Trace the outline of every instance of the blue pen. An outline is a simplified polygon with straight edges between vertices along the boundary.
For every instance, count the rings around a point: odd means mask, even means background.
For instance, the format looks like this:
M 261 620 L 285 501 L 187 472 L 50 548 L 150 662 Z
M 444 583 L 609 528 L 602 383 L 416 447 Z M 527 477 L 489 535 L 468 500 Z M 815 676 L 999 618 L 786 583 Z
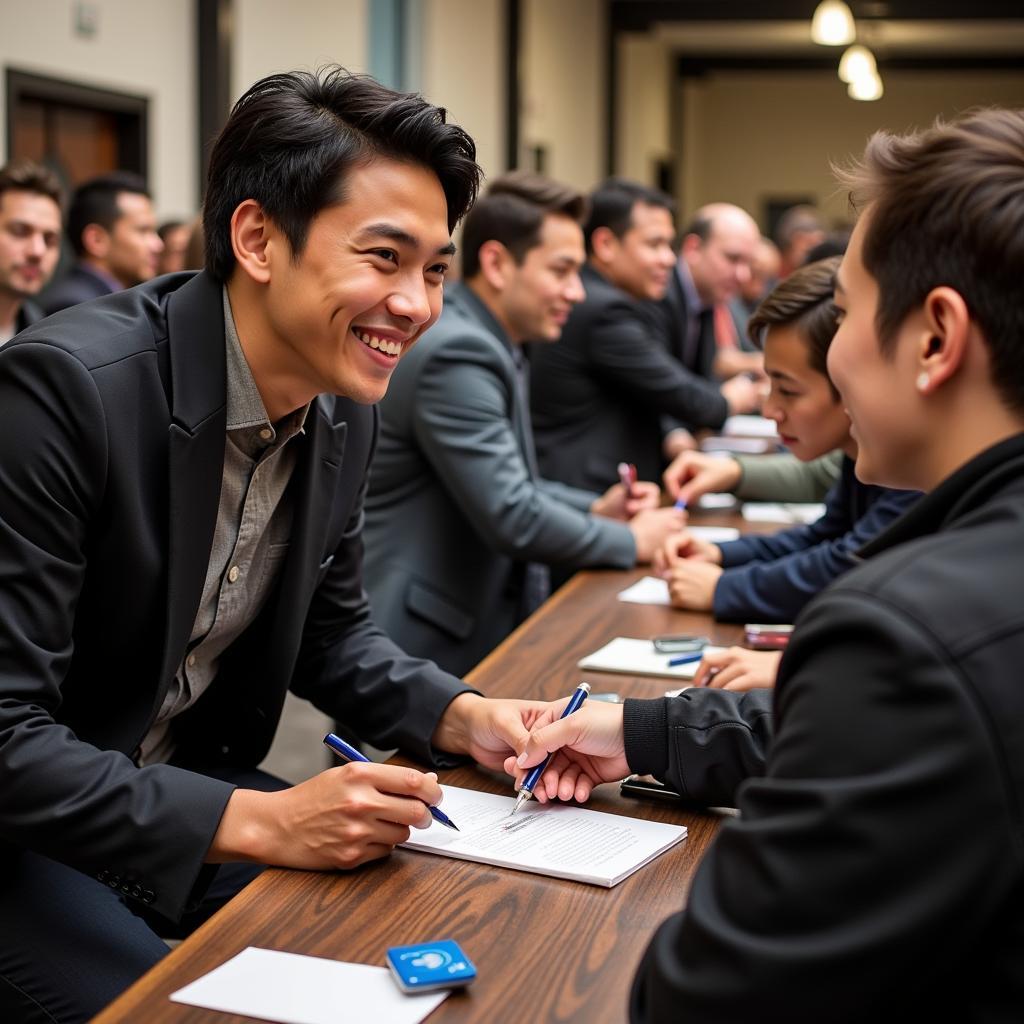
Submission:
M 704 657 L 703 652 L 696 652 L 672 658 L 668 661 L 668 667 L 674 667 L 699 661 Z
M 335 734 L 329 733 L 323 740 L 324 744 L 335 753 L 349 761 L 366 762 L 370 760 L 358 750 Z M 460 831 L 451 819 L 435 806 L 427 805 L 433 819 L 439 823 L 456 831 Z
M 673 507 L 679 511 L 686 511 L 688 503 L 686 498 L 680 497 L 676 499 Z
M 522 805 L 532 797 L 533 790 L 553 755 L 549 753 L 544 760 L 529 771 L 522 784 L 514 807 L 509 816 L 514 815 Z M 587 682 L 581 682 L 576 689 L 559 719 L 564 718 L 578 710 L 583 704 L 590 692 L 591 688 Z

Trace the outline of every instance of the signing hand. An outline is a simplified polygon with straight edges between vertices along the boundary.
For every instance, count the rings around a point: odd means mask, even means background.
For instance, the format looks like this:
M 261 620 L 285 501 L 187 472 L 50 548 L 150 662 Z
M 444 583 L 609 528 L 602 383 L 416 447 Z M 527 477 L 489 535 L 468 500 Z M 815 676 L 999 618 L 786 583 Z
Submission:
M 779 663 L 781 659 L 781 652 L 767 651 L 754 651 L 739 647 L 732 647 L 723 651 L 705 654 L 693 679 L 693 686 L 707 686 L 736 691 L 774 687 Z
M 645 509 L 657 509 L 660 504 L 660 491 L 657 483 L 641 481 L 633 484 L 630 494 L 621 483 L 615 484 L 591 504 L 590 510 L 592 514 L 622 521 L 627 521 Z
M 721 551 L 717 545 L 696 537 L 688 531 L 682 531 L 669 537 L 655 554 L 653 565 L 658 574 L 667 578 L 673 567 L 685 561 L 700 561 L 718 565 L 721 561 Z
M 718 457 L 698 452 L 684 452 L 673 460 L 663 474 L 664 487 L 674 499 L 681 498 L 688 503 L 693 503 L 704 494 L 730 492 L 739 484 L 742 473 L 740 463 L 730 457 Z
M 554 704 L 537 720 L 521 755 L 506 759 L 504 770 L 515 777 L 517 789 L 529 769 L 542 761 L 548 752 L 556 752 L 534 790 L 534 797 L 542 803 L 555 799 L 587 801 L 595 785 L 624 778 L 631 771 L 625 759 L 623 729 L 623 709 L 621 705 L 598 702 L 588 702 L 576 712 L 563 719 L 559 719 L 568 698 Z

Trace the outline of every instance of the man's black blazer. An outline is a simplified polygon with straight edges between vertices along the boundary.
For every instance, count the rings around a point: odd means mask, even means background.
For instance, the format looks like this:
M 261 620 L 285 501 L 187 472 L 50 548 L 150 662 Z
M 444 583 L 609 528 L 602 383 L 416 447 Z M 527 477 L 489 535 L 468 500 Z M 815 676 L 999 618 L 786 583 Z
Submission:
M 149 728 L 186 649 L 202 592 L 216 520 L 226 437 L 226 369 L 221 287 L 204 273 L 171 275 L 48 318 L 0 349 L 0 861 L 21 846 L 110 881 L 169 917 L 179 916 L 195 884 L 232 787 L 197 772 L 165 764 L 138 769 L 131 759 Z M 361 582 L 363 495 L 377 427 L 377 409 L 330 396 L 318 396 L 309 413 L 293 479 L 294 517 L 288 554 L 278 583 L 259 616 L 224 656 L 215 684 L 176 722 L 177 762 L 201 765 L 256 766 L 270 747 L 288 687 L 382 747 L 401 746 L 430 761 L 430 737 L 443 709 L 464 686 L 429 663 L 406 657 L 372 622 Z
M 719 427 L 728 415 L 728 405 L 716 386 L 690 372 L 669 352 L 665 320 L 652 303 L 638 303 L 588 265 L 582 273 L 587 298 L 572 311 L 558 343 L 531 345 L 531 408 L 539 466 L 543 477 L 601 493 L 617 480 L 616 465 L 621 461 L 634 462 L 642 479 L 657 480 L 662 468 L 663 416 L 670 416 L 698 427 Z

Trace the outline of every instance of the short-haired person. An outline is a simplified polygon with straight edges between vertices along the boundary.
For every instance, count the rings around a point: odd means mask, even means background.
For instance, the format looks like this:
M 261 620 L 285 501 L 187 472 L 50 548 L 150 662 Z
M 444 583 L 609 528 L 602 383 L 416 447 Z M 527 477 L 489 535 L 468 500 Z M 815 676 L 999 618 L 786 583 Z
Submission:
M 1024 851 L 1024 695 L 1020 667 L 1024 660 L 1024 302 L 1024 111 L 988 110 L 905 137 L 876 133 L 859 164 L 844 176 L 863 211 L 838 274 L 836 300 L 843 318 L 827 360 L 858 438 L 857 472 L 866 482 L 927 492 L 910 514 L 861 552 L 864 562 L 827 589 L 802 613 L 782 662 L 775 693 L 775 730 L 763 776 L 747 781 L 749 732 L 743 712 L 752 695 L 701 690 L 687 692 L 737 705 L 732 728 L 685 730 L 686 697 L 589 707 L 534 732 L 523 764 L 538 762 L 544 749 L 564 748 L 537 791 L 540 797 L 586 798 L 594 782 L 650 771 L 695 800 L 736 802 L 741 816 L 728 820 L 694 876 L 685 910 L 663 922 L 641 962 L 631 1000 L 632 1022 L 928 1020 L 1012 1021 L 1024 1005 Z M 718 743 L 717 770 L 706 792 L 691 789 L 687 742 Z
M 666 577 L 674 606 L 712 612 L 721 621 L 792 622 L 803 606 L 832 581 L 857 563 L 857 551 L 906 512 L 919 497 L 918 493 L 861 483 L 853 470 L 858 446 L 841 399 L 828 374 L 825 360 L 839 321 L 833 298 L 838 257 L 798 269 L 773 290 L 750 320 L 750 333 L 762 343 L 772 391 L 764 403 L 764 415 L 776 422 L 781 440 L 799 460 L 810 461 L 838 449 L 845 454 L 838 481 L 825 498 L 825 512 L 816 522 L 767 535 L 750 535 L 716 545 L 686 532 L 670 540 L 656 562 Z
M 540 470 L 543 477 L 599 493 L 616 481 L 616 466 L 623 461 L 635 464 L 641 479 L 656 479 L 664 466 L 663 440 L 682 421 L 696 427 L 720 427 L 730 412 L 747 411 L 755 389 L 747 379 L 721 388 L 687 370 L 669 351 L 664 322 L 653 303 L 664 296 L 675 263 L 673 203 L 664 193 L 623 179 L 611 179 L 592 192 L 584 231 L 588 259 L 581 273 L 587 297 L 571 311 L 558 345 L 538 346 L 531 353 L 531 409 Z
M 42 305 L 48 314 L 88 300 L 133 286 L 148 280 L 157 273 L 158 259 L 165 245 L 159 235 L 150 195 L 142 178 L 134 173 L 117 171 L 88 180 L 74 190 L 68 212 L 66 232 L 77 261 L 45 294 Z
M 826 233 L 824 223 L 819 212 L 814 206 L 807 204 L 797 204 L 785 210 L 776 225 L 774 233 L 780 256 L 779 277 L 783 279 L 808 261 L 808 253 L 826 239 Z
M 49 169 L 27 160 L 16 160 L 0 168 L 0 345 L 4 344 L 20 331 L 43 316 L 33 301 L 53 275 L 59 255 L 61 228 L 61 191 L 58 179 Z
M 538 474 L 524 386 L 524 343 L 556 344 L 572 307 L 584 298 L 579 273 L 585 255 L 580 223 L 586 204 L 579 192 L 537 174 L 513 172 L 495 180 L 465 220 L 462 239 L 463 282 L 446 289 L 445 308 L 437 324 L 397 370 L 381 406 L 381 431 L 366 502 L 366 583 L 377 622 L 408 652 L 432 659 L 451 672 L 465 673 L 498 643 L 546 597 L 548 566 L 567 572 L 591 565 L 624 568 L 649 560 L 683 519 L 674 509 L 659 509 L 657 484 L 638 485 L 632 498 L 618 482 L 601 495 L 544 479 Z
M 270 76 L 241 97 L 212 151 L 205 204 L 207 271 L 192 275 L 170 275 L 47 318 L 0 349 L 0 969 L 0 1020 L 74 1022 L 90 1017 L 168 951 L 160 936 L 186 933 L 267 864 L 309 869 L 351 868 L 386 853 L 431 820 L 425 806 L 442 798 L 434 775 L 384 764 L 345 764 L 291 788 L 260 771 L 289 688 L 379 748 L 399 747 L 435 766 L 469 755 L 494 767 L 526 740 L 526 727 L 542 703 L 486 700 L 429 662 L 407 656 L 373 623 L 362 585 L 361 505 L 383 397 L 393 369 L 439 314 L 453 228 L 474 198 L 479 176 L 473 141 L 435 106 L 338 69 Z
M 187 222 L 179 220 L 171 220 L 163 223 L 157 228 L 157 233 L 163 244 L 163 248 L 157 259 L 157 273 L 161 274 L 177 272 L 194 268 L 186 266 L 186 256 L 193 227 Z

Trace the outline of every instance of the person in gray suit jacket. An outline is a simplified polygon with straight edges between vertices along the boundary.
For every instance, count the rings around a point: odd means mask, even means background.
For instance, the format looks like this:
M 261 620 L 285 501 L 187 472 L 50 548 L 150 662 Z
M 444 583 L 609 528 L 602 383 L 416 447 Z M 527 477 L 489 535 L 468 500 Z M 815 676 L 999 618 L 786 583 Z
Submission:
M 583 197 L 571 189 L 534 174 L 513 173 L 497 180 L 467 218 L 463 237 L 465 282 L 446 291 L 444 311 L 437 325 L 400 366 L 381 405 L 381 438 L 372 469 L 366 507 L 366 584 L 376 618 L 408 652 L 430 658 L 450 671 L 463 674 L 503 639 L 546 596 L 548 565 L 565 572 L 588 566 L 628 567 L 650 558 L 658 540 L 679 523 L 680 513 L 659 508 L 656 484 L 635 485 L 632 496 L 618 483 L 601 495 L 542 479 L 538 474 L 529 419 L 522 345 L 526 341 L 556 342 L 573 305 L 584 297 L 578 271 L 584 258 L 582 231 Z

